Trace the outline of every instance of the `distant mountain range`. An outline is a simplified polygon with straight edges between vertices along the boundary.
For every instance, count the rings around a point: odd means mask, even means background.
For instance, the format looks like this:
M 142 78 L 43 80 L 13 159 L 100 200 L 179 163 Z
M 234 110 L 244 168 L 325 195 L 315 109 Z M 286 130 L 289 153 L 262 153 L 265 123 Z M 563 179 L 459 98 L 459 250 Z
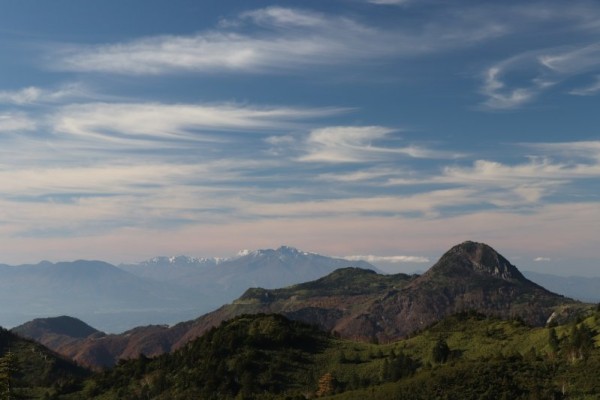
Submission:
M 238 298 L 250 287 L 273 289 L 318 279 L 340 268 L 355 267 L 377 271 L 376 267 L 364 261 L 351 261 L 323 256 L 286 246 L 280 248 L 240 252 L 236 257 L 226 258 L 158 257 L 136 264 L 124 264 L 116 266 L 100 261 L 78 261 L 15 266 L 0 265 L 0 301 L 5 305 L 0 312 L 0 326 L 11 327 L 38 318 L 68 315 L 84 320 L 100 330 L 111 333 L 119 333 L 140 325 L 157 324 L 173 324 L 198 317 Z M 563 277 L 524 271 L 525 276 L 554 292 L 583 301 L 600 302 L 600 278 Z
M 552 291 L 578 300 L 587 302 L 600 303 L 600 277 L 592 277 L 572 276 L 566 277 L 529 271 L 523 271 L 523 274 L 529 279 L 539 284 Z
M 36 265 L 8 266 L 0 266 L 0 302 L 4 305 L 0 313 L 1 325 L 8 326 L 19 324 L 36 317 L 53 316 L 59 313 L 75 316 L 105 329 L 122 328 L 124 322 L 135 323 L 148 323 L 144 317 L 153 316 L 161 319 L 166 314 L 187 309 L 195 309 L 207 299 L 204 294 L 181 290 L 178 286 L 139 277 L 107 263 L 96 261 L 76 261 L 55 263 L 43 262 Z M 181 313 L 183 317 L 190 314 Z
M 250 287 L 257 287 L 274 288 L 319 278 L 337 269 L 351 266 L 376 270 L 376 267 L 364 261 L 350 261 L 338 258 L 333 258 L 299 250 L 288 246 L 282 246 L 275 250 L 271 249 L 240 252 L 237 257 L 229 258 L 194 258 L 182 256 L 176 257 L 159 257 L 137 264 L 121 264 L 120 268 L 137 276 L 188 287 L 205 292 L 210 292 L 212 296 L 218 296 L 219 305 L 233 300 Z
M 235 301 L 199 318 L 172 326 L 150 326 L 136 328 L 119 335 L 106 335 L 93 331 L 84 339 L 77 333 L 59 332 L 48 327 L 65 325 L 54 321 L 38 320 L 14 329 L 19 334 L 37 340 L 58 352 L 84 365 L 95 367 L 111 366 L 123 358 L 136 358 L 140 354 L 153 356 L 177 349 L 222 322 L 243 314 L 278 313 L 291 319 L 306 322 L 347 338 L 369 341 L 389 342 L 407 336 L 455 313 L 473 311 L 500 318 L 517 318 L 539 327 L 552 319 L 559 321 L 577 311 L 582 304 L 551 292 L 525 278 L 516 267 L 490 247 L 481 243 L 465 242 L 452 248 L 423 275 L 381 275 L 372 270 L 353 267 L 344 267 L 316 280 L 279 289 L 251 288 Z M 280 268 L 280 263 L 290 263 L 290 259 L 304 260 L 308 257 L 320 260 L 319 256 L 286 248 L 245 255 L 255 260 L 261 259 L 262 263 L 246 264 L 245 268 L 263 270 L 265 260 Z
M 101 261 L 79 261 L 16 266 L 0 265 L 0 301 L 4 306 L 0 312 L 0 325 L 9 327 L 18 325 L 35 318 L 55 316 L 61 314 L 77 317 L 104 331 L 111 332 L 122 332 L 135 326 L 153 324 L 172 324 L 199 316 L 237 298 L 249 287 L 258 286 L 268 288 L 281 287 L 318 278 L 340 268 L 353 266 L 375 269 L 372 265 L 362 261 L 350 261 L 322 256 L 283 246 L 276 250 L 246 251 L 231 259 L 178 257 L 159 257 L 137 264 L 115 266 Z

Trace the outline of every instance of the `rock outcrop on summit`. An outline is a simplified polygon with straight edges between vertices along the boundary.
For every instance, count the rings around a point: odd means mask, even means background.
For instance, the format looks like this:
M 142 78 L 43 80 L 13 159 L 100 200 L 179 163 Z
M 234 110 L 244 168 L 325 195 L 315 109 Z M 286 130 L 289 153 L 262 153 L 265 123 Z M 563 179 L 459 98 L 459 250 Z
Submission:
M 362 328 L 356 330 L 365 333 L 369 332 L 373 336 L 385 341 L 396 339 L 410 334 L 455 313 L 472 311 L 502 318 L 518 318 L 534 326 L 544 325 L 557 306 L 574 303 L 574 301 L 549 291 L 525 278 L 518 269 L 505 258 L 486 244 L 467 241 L 451 248 L 427 272 L 415 279 L 400 292 L 392 294 L 374 303 L 366 316 L 362 318 Z M 348 332 L 348 336 L 353 336 L 353 332 Z

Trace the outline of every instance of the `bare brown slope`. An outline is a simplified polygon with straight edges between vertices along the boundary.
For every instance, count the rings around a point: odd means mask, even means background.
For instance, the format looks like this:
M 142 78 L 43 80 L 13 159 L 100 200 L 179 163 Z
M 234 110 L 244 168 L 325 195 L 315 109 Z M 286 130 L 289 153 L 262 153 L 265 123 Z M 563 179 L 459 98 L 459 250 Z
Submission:
M 403 291 L 385 296 L 379 300 L 374 302 L 365 314 L 358 316 L 349 324 L 338 330 L 344 335 L 364 339 L 375 337 L 383 341 L 393 340 L 410 334 L 455 313 L 473 310 L 483 314 L 497 316 L 503 318 L 519 318 L 531 325 L 538 326 L 545 324 L 558 306 L 572 304 L 576 302 L 549 291 L 525 278 L 516 267 L 490 247 L 482 243 L 464 242 L 450 249 L 432 268 L 406 286 Z

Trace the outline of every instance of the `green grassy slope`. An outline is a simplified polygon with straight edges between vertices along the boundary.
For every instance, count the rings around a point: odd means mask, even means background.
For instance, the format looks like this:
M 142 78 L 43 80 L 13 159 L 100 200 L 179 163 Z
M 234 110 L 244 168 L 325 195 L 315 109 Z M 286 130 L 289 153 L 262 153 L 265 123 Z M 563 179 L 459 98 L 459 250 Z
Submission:
M 111 370 L 87 380 L 82 391 L 62 398 L 69 399 L 299 399 L 320 397 L 334 399 L 537 399 L 590 399 L 600 397 L 600 384 L 596 378 L 600 372 L 600 312 L 590 309 L 585 317 L 575 322 L 550 328 L 531 328 L 518 321 L 505 321 L 472 313 L 452 316 L 407 339 L 384 345 L 343 340 L 324 333 L 310 326 L 275 315 L 245 315 L 224 323 L 175 353 L 150 360 L 145 358 L 124 362 Z M 441 356 L 432 349 L 441 342 L 448 346 Z M 551 329 L 556 333 L 556 343 L 550 341 Z

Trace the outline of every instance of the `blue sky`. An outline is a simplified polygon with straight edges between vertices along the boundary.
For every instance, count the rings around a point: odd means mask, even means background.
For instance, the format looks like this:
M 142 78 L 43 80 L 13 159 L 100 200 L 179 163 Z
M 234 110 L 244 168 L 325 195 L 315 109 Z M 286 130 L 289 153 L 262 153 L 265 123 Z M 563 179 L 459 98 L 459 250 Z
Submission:
M 600 5 L 594 2 L 519 2 L 375 0 L 285 1 L 119 1 L 87 2 L 64 0 L 49 2 L 0 0 L 0 261 L 10 263 L 95 257 L 114 262 L 135 261 L 162 254 L 229 256 L 242 248 L 270 248 L 285 244 L 330 255 L 392 257 L 395 270 L 423 269 L 450 246 L 467 239 L 488 242 L 524 269 L 571 274 L 597 275 L 600 195 Z

